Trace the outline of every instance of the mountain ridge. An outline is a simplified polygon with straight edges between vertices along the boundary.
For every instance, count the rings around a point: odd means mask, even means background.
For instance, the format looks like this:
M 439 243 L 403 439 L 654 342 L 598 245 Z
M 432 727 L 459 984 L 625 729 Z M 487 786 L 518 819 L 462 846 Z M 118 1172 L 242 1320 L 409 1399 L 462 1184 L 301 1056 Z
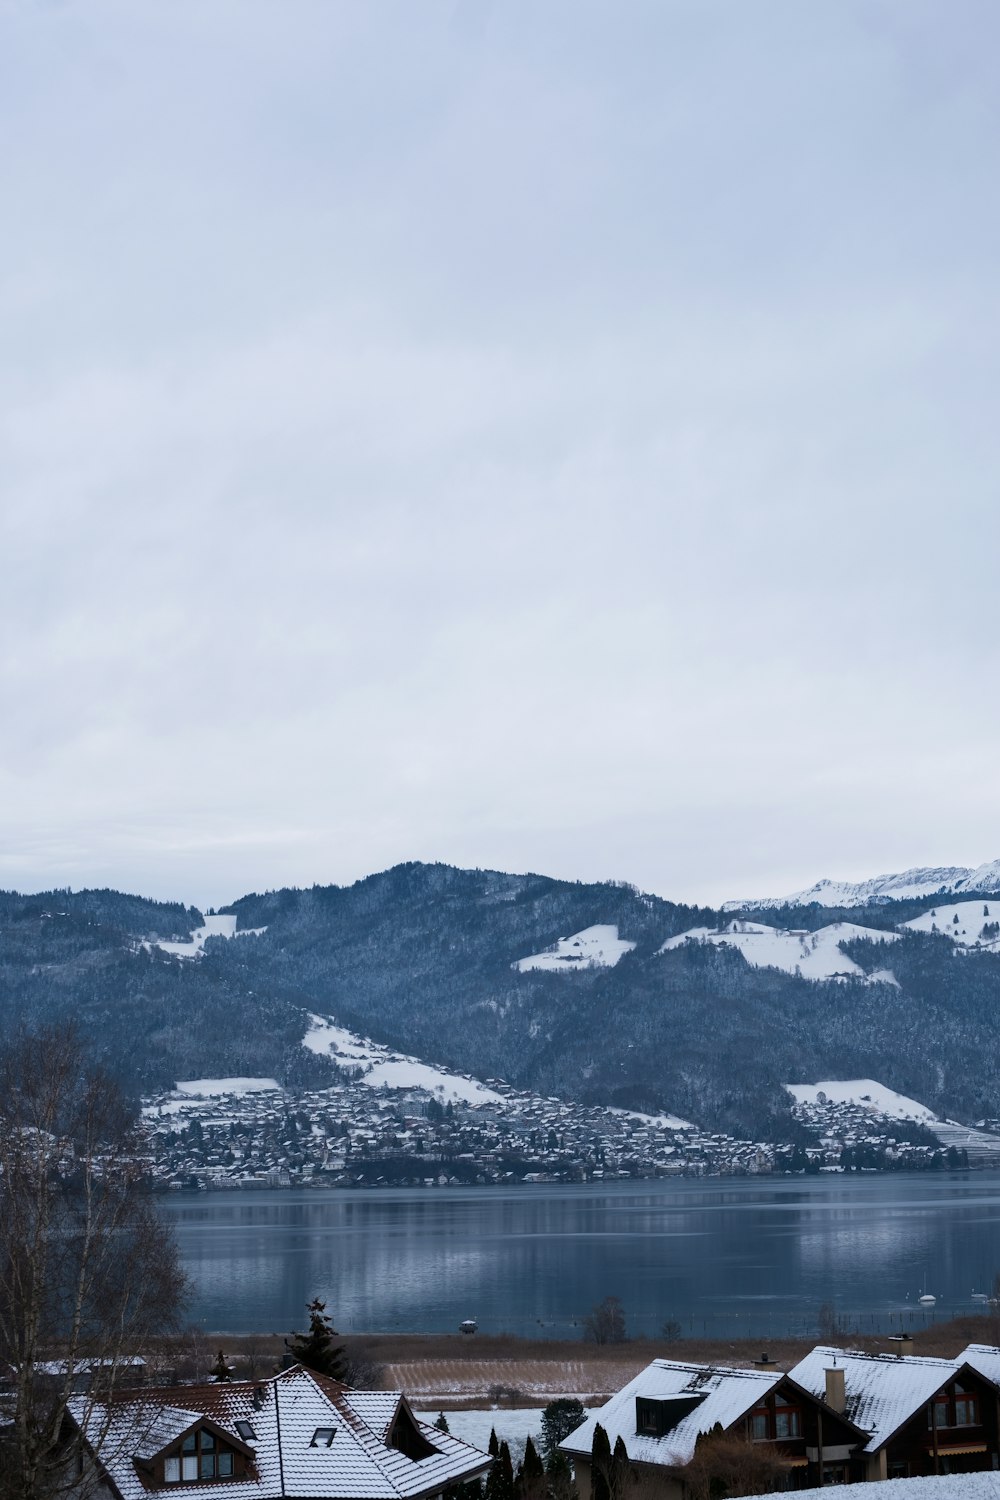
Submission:
M 804 890 L 780 897 L 762 897 L 725 901 L 720 909 L 724 912 L 751 912 L 786 907 L 818 905 L 826 908 L 860 906 L 892 900 L 919 899 L 945 894 L 995 894 L 1000 892 L 1000 859 L 975 867 L 914 867 L 905 871 L 885 874 L 855 882 L 839 881 L 823 878 Z
M 993 1117 L 1000 1079 L 995 1033 L 1000 1004 L 1000 956 L 980 933 L 994 909 L 942 914 L 931 899 L 885 900 L 849 910 L 798 906 L 781 915 L 791 943 L 746 933 L 747 941 L 673 941 L 696 933 L 725 935 L 719 910 L 670 902 L 619 883 L 589 884 L 409 862 L 352 884 L 247 894 L 214 915 L 112 892 L 0 894 L 0 1025 L 74 1019 L 102 1057 L 139 1094 L 173 1086 L 177 1079 L 267 1074 L 290 1086 L 322 1086 L 336 1064 L 302 1046 L 310 1015 L 321 1015 L 412 1058 L 553 1096 L 653 1113 L 670 1113 L 749 1139 L 790 1139 L 788 1081 L 869 1077 L 954 1119 Z M 826 944 L 833 962 L 802 963 Z

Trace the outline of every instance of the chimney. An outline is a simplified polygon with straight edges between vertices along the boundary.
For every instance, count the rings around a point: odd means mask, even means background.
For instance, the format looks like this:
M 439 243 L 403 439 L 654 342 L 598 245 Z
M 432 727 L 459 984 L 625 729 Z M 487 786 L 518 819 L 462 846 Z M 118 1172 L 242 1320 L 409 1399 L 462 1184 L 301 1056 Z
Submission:
M 846 1406 L 845 1372 L 843 1368 L 829 1367 L 825 1369 L 826 1393 L 826 1404 L 832 1409 L 840 1414 L 844 1413 Z
M 913 1353 L 913 1341 L 910 1334 L 903 1334 L 901 1335 L 890 1335 L 888 1341 L 894 1347 L 893 1351 L 899 1359 Z
M 776 1361 L 773 1360 L 765 1350 L 754 1362 L 754 1367 L 758 1369 L 772 1369 L 776 1367 Z

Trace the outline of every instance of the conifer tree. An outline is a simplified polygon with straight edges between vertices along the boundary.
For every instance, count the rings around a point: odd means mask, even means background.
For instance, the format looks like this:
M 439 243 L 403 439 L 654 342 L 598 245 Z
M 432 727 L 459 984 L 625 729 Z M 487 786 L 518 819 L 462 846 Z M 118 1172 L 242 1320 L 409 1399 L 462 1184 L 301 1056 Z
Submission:
M 286 1349 L 293 1360 L 308 1369 L 338 1381 L 343 1381 L 346 1373 L 346 1355 L 343 1347 L 335 1342 L 337 1335 L 330 1319 L 326 1314 L 326 1303 L 317 1297 L 309 1305 L 309 1331 L 305 1334 L 294 1333 L 290 1341 L 286 1340 Z
M 601 1424 L 597 1423 L 593 1434 L 591 1461 L 592 1483 L 592 1500 L 611 1500 L 610 1486 L 609 1481 L 612 1455 L 608 1435 Z
M 490 1437 L 488 1444 L 488 1452 L 495 1460 L 499 1455 L 499 1444 L 495 1430 L 495 1427 L 491 1427 Z
M 576 1492 L 573 1486 L 571 1465 L 566 1455 L 555 1447 L 549 1454 L 545 1464 L 548 1494 L 551 1500 L 575 1500 Z
M 436 1429 L 446 1434 L 450 1432 L 448 1421 L 442 1410 L 433 1424 Z
M 545 1500 L 547 1486 L 544 1468 L 530 1435 L 527 1439 L 523 1459 L 516 1476 L 514 1490 L 515 1500 Z
M 514 1474 L 508 1444 L 504 1441 L 499 1444 L 499 1449 L 486 1483 L 485 1500 L 514 1500 Z
M 232 1377 L 232 1371 L 225 1358 L 224 1351 L 220 1348 L 210 1372 L 211 1379 L 216 1383 L 223 1383 L 230 1382 Z
M 612 1500 L 623 1500 L 627 1492 L 630 1473 L 630 1463 L 626 1447 L 623 1439 L 620 1435 L 616 1441 L 609 1469 L 609 1489 Z

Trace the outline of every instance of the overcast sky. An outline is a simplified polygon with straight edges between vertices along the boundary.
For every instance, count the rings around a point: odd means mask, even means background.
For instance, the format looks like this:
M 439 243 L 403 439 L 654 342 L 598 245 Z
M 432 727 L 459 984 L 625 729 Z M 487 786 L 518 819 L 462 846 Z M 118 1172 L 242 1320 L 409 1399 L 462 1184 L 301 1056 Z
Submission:
M 926 863 L 975 863 L 1000 856 L 998 502 L 1000 331 L 1000 7 L 992 0 L 354 0 L 0 0 L 0 886 L 110 885 L 207 904 L 281 884 L 348 881 L 406 858 L 630 881 L 676 899 L 741 897 Z

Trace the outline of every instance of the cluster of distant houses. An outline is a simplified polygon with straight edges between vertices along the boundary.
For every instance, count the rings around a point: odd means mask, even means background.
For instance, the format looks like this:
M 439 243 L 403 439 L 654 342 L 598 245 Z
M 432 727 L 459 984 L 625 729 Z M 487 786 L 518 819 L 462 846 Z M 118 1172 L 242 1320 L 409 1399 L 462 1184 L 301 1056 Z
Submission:
M 786 1490 L 933 1475 L 966 1475 L 1000 1468 L 1000 1348 L 972 1343 L 955 1359 L 917 1357 L 905 1336 L 892 1354 L 859 1353 L 820 1345 L 787 1372 L 763 1355 L 753 1367 L 741 1368 L 657 1359 L 564 1439 L 559 1448 L 573 1463 L 580 1500 L 610 1493 L 599 1455 L 616 1450 L 619 1457 L 614 1500 L 686 1500 L 693 1461 L 714 1441 L 731 1437 L 776 1460 L 771 1487 Z M 353 1390 L 295 1364 L 268 1378 L 163 1387 L 143 1384 L 141 1362 L 133 1362 L 111 1396 L 96 1394 L 85 1369 L 69 1405 L 79 1476 L 77 1493 L 101 1500 L 144 1500 L 159 1492 L 247 1500 L 436 1500 L 489 1473 L 491 1456 L 416 1417 L 403 1392 Z

